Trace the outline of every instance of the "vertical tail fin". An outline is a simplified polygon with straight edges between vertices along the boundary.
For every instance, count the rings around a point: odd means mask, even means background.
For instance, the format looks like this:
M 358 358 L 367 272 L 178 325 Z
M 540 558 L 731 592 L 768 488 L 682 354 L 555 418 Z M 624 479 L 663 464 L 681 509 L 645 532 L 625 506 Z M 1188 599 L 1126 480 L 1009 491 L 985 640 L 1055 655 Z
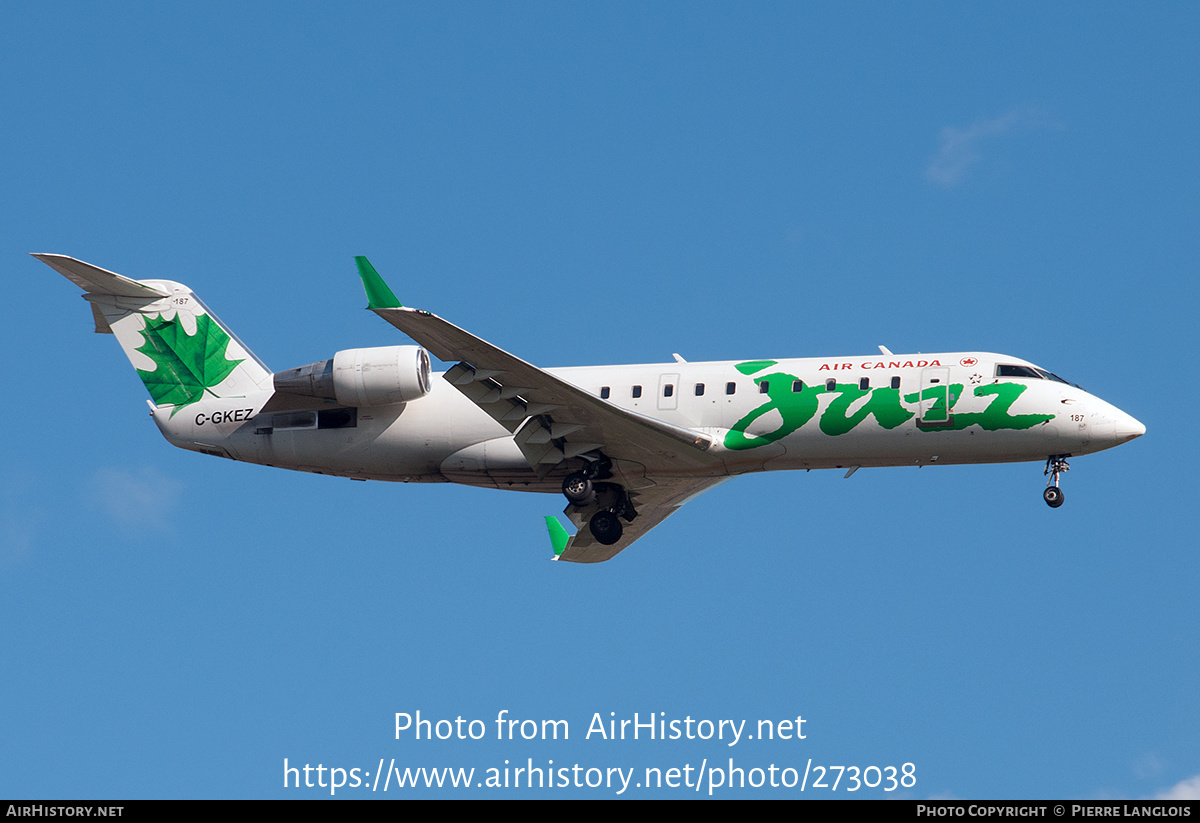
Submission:
M 114 334 L 129 360 L 134 365 L 157 407 L 170 407 L 170 415 L 207 397 L 236 398 L 271 389 L 271 371 L 221 322 L 187 286 L 168 280 L 137 281 L 66 256 L 49 254 L 33 255 L 85 290 L 84 298 L 90 302 L 97 332 Z

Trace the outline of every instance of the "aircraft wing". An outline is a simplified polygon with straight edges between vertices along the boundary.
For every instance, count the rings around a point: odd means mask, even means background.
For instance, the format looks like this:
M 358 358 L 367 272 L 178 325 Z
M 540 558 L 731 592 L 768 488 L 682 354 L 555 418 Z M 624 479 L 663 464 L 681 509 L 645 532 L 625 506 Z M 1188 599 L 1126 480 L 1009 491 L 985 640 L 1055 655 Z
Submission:
M 595 508 L 579 509 L 569 504 L 564 511 L 578 529 L 577 535 L 570 536 L 555 517 L 546 517 L 547 526 L 555 553 L 555 559 L 583 563 L 594 563 L 608 560 L 640 538 L 675 512 L 685 503 L 707 490 L 730 479 L 726 477 L 684 477 L 659 480 L 654 486 L 631 493 L 638 515 L 632 522 L 625 524 L 621 537 L 615 544 L 605 545 L 596 540 L 587 529 L 588 520 Z
M 566 459 L 600 449 L 612 459 L 625 459 L 648 466 L 669 466 L 677 472 L 722 467 L 720 460 L 705 453 L 713 442 L 707 435 L 618 407 L 546 371 L 536 367 L 427 312 L 406 308 L 375 308 L 377 314 L 414 339 L 442 361 L 460 361 L 444 374 L 445 379 L 511 432 L 531 465 L 542 475 Z
M 429 312 L 403 307 L 366 259 L 359 256 L 357 263 L 372 310 L 445 362 L 457 362 L 443 377 L 511 433 L 513 439 L 540 478 L 569 458 L 607 456 L 637 515 L 623 527 L 621 538 L 612 545 L 600 544 L 586 528 L 590 518 L 599 508 L 595 502 L 586 507 L 567 506 L 566 513 L 580 531 L 571 537 L 555 517 L 547 522 L 558 559 L 580 562 L 599 562 L 611 558 L 669 516 L 687 500 L 728 478 L 723 460 L 708 451 L 713 441 L 705 434 L 621 408 L 549 372 L 528 363 Z
M 514 440 L 538 475 L 542 476 L 566 459 L 602 450 L 610 459 L 628 461 L 647 469 L 654 468 L 685 474 L 725 473 L 721 459 L 706 453 L 712 442 L 707 435 L 618 407 L 475 336 L 429 312 L 403 307 L 366 259 L 360 256 L 357 261 L 372 310 L 445 362 L 459 361 L 443 377 L 514 435 Z

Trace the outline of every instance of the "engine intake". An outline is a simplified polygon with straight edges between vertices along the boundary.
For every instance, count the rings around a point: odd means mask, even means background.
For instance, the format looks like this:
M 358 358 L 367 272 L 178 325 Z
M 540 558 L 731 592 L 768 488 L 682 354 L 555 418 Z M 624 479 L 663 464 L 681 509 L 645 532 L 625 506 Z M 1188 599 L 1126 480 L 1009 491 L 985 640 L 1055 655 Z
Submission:
M 333 358 L 275 374 L 272 378 L 276 391 L 305 396 L 334 399 L 340 404 L 359 407 L 380 406 L 408 402 L 425 396 L 430 390 L 430 357 L 421 346 L 389 346 L 338 351 Z

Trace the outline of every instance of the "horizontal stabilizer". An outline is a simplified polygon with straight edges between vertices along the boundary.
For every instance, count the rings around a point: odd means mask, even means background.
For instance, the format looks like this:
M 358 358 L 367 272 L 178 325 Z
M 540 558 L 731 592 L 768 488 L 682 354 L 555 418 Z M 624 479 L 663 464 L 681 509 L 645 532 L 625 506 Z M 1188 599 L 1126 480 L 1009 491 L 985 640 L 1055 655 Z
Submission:
M 84 290 L 91 309 L 97 332 L 113 334 L 148 390 L 156 407 L 170 407 L 172 417 L 182 408 L 207 399 L 243 399 L 272 389 L 272 373 L 214 316 L 194 293 L 181 283 L 156 279 L 140 282 L 70 257 L 54 254 L 32 254 Z
M 156 299 L 167 297 L 169 293 L 65 255 L 33 253 L 33 256 L 57 271 L 88 293 L 124 297 Z

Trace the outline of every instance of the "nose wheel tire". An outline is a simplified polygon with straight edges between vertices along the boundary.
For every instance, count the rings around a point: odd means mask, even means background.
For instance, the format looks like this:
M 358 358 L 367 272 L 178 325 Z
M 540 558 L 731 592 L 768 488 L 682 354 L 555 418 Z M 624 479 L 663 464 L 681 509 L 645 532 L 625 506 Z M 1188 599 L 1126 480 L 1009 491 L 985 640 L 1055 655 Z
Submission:
M 617 514 L 606 510 L 595 513 L 589 522 L 589 528 L 592 535 L 598 542 L 604 545 L 612 545 L 621 539 L 623 527 Z
M 1067 455 L 1051 455 L 1047 460 L 1044 474 L 1048 477 L 1047 486 L 1043 494 L 1045 502 L 1052 508 L 1057 508 L 1064 504 L 1065 496 L 1059 487 L 1060 474 L 1070 469 L 1066 459 Z

